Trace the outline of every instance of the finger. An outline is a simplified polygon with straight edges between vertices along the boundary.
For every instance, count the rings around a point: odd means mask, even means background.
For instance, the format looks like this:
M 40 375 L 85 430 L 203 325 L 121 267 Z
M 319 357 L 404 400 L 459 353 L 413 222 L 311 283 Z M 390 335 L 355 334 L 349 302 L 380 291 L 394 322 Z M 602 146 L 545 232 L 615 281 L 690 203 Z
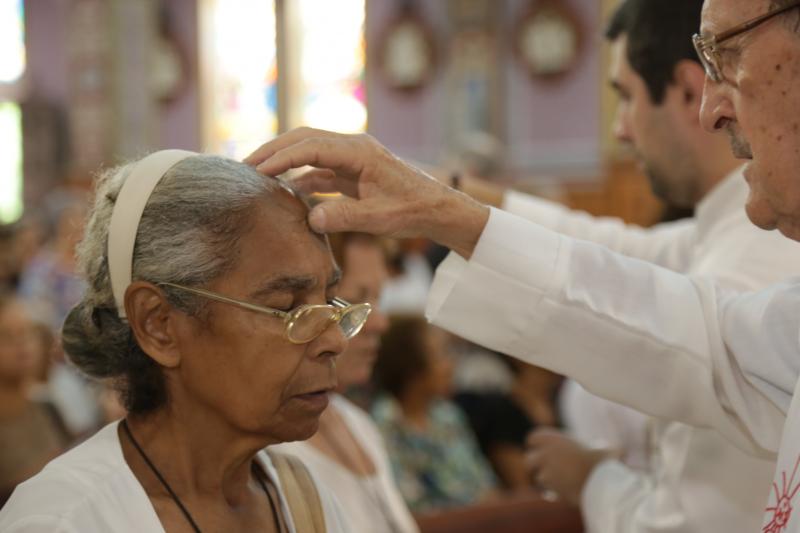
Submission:
M 243 162 L 250 165 L 258 165 L 278 151 L 309 138 L 318 137 L 332 137 L 340 134 L 332 132 L 306 127 L 300 127 L 278 136 L 274 139 L 265 143 L 244 159 Z
M 560 431 L 547 427 L 542 427 L 529 432 L 526 438 L 526 442 L 528 446 L 541 446 L 549 443 L 564 436 Z
M 313 230 L 320 233 L 349 232 L 361 232 L 384 236 L 398 237 L 414 237 L 419 236 L 400 226 L 398 222 L 402 217 L 397 216 L 396 211 L 386 202 L 370 200 L 357 200 L 344 197 L 335 201 L 324 202 L 314 207 L 309 214 L 309 223 Z
M 556 491 L 544 488 L 546 489 L 540 490 L 540 494 L 543 500 L 552 503 L 558 502 L 560 500 L 560 496 Z
M 314 207 L 310 212 L 308 219 L 312 229 L 319 233 L 329 233 L 354 231 L 358 232 L 373 233 L 377 226 L 373 221 L 374 213 L 361 202 L 347 198 L 343 198 L 337 201 L 327 202 Z
M 544 458 L 542 452 L 536 450 L 525 452 L 524 458 L 525 464 L 529 469 L 533 476 L 539 471 L 543 464 Z
M 537 432 L 539 431 L 534 431 L 529 433 L 526 439 L 526 443 L 528 447 L 533 448 L 537 448 L 543 446 L 549 442 L 548 435 Z
M 301 173 L 292 179 L 294 180 L 313 179 L 317 178 L 326 179 L 332 179 L 336 177 L 336 173 L 331 170 L 327 169 L 313 169 Z
M 364 148 L 358 140 L 352 137 L 314 137 L 308 138 L 279 150 L 259 165 L 256 169 L 261 173 L 269 175 L 279 175 L 291 169 L 298 168 L 308 165 L 313 167 L 329 169 L 343 175 L 357 176 L 361 173 L 365 156 Z
M 318 193 L 322 193 L 341 192 L 346 195 L 352 197 L 357 197 L 358 193 L 358 185 L 352 180 L 341 178 L 334 172 L 328 169 L 314 169 L 303 174 L 291 180 L 291 185 L 294 190 L 307 195 Z

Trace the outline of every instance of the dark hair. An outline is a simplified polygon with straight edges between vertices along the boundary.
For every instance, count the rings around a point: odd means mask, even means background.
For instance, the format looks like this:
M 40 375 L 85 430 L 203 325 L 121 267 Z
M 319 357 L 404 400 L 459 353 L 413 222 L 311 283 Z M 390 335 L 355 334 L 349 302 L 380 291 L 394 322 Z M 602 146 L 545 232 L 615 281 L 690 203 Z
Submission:
M 662 103 L 668 86 L 674 79 L 674 69 L 681 60 L 699 61 L 691 39 L 693 34 L 699 32 L 703 0 L 624 0 L 613 14 L 606 31 L 606 38 L 613 41 L 623 36 L 627 36 L 627 58 L 633 70 L 644 80 L 652 101 L 656 104 Z
M 425 373 L 428 367 L 426 337 L 429 326 L 424 317 L 417 315 L 396 315 L 391 317 L 389 328 L 382 338 L 380 351 L 374 369 L 373 376 L 378 387 L 389 392 L 396 397 L 400 397 L 410 382 Z

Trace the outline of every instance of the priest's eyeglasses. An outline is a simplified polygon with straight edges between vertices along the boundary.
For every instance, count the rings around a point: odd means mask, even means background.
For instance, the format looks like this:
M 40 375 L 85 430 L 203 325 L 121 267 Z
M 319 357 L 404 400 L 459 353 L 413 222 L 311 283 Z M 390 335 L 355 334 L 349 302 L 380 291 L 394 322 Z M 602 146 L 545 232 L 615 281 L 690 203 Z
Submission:
M 795 8 L 800 7 L 800 0 L 798 0 L 773 10 L 718 34 L 707 35 L 695 34 L 692 39 L 699 58 L 705 69 L 707 76 L 715 82 L 723 81 L 722 68 L 718 46 L 724 42 L 753 29 L 773 18 Z
M 312 341 L 324 332 L 333 323 L 338 324 L 345 338 L 349 339 L 359 333 L 366 321 L 372 309 L 370 303 L 351 304 L 340 298 L 333 298 L 329 305 L 317 305 L 305 304 L 288 311 L 283 311 L 238 300 L 203 289 L 196 288 L 170 283 L 160 283 L 159 285 L 179 289 L 208 299 L 235 306 L 248 310 L 283 319 L 284 323 L 284 336 L 293 344 L 304 344 Z

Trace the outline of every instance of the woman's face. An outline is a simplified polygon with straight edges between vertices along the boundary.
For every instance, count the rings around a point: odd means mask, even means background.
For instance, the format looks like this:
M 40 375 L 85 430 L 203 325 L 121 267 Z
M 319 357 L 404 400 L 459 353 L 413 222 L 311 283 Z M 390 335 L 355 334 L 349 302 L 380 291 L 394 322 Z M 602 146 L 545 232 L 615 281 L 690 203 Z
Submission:
M 298 345 L 290 343 L 284 336 L 284 320 L 217 302 L 208 302 L 207 313 L 201 318 L 186 317 L 179 327 L 181 365 L 167 372 L 169 381 L 176 379 L 192 400 L 219 414 L 221 418 L 241 431 L 263 435 L 276 442 L 306 439 L 316 431 L 319 417 L 327 405 L 328 395 L 336 386 L 335 357 L 345 349 L 347 343 L 338 327 L 332 326 L 310 343 Z M 285 311 L 304 304 L 324 304 L 335 295 L 338 274 L 326 241 L 310 231 L 306 222 L 306 207 L 282 190 L 262 202 L 249 230 L 238 242 L 234 250 L 237 255 L 234 269 L 207 286 L 209 290 L 237 299 Z
M 361 332 L 350 340 L 348 348 L 338 361 L 337 366 L 340 388 L 366 383 L 369 379 L 378 354 L 381 336 L 388 328 L 388 318 L 379 310 L 377 305 L 382 288 L 388 276 L 384 255 L 380 247 L 372 241 L 355 239 L 347 243 L 344 250 L 344 269 L 339 291 L 339 296 L 352 303 L 368 302 L 373 304 L 373 309 Z
M 0 381 L 17 383 L 33 377 L 37 364 L 37 349 L 38 343 L 37 332 L 24 307 L 17 301 L 13 300 L 0 309 Z

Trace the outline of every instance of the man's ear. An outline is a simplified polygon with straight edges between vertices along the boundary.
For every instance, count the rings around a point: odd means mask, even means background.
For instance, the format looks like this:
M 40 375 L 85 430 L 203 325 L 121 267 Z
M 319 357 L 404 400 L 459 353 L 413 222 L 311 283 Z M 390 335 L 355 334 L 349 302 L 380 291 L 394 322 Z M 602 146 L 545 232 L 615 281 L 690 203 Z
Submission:
M 169 303 L 164 294 L 159 288 L 149 282 L 135 281 L 125 291 L 125 310 L 130 325 L 137 342 L 144 352 L 162 366 L 169 368 L 177 367 L 180 363 L 181 358 L 177 333 L 177 310 Z
M 674 70 L 674 87 L 679 90 L 682 101 L 682 105 L 691 121 L 699 123 L 699 117 L 701 106 L 706 74 L 702 66 L 696 61 L 685 59 L 678 62 Z

